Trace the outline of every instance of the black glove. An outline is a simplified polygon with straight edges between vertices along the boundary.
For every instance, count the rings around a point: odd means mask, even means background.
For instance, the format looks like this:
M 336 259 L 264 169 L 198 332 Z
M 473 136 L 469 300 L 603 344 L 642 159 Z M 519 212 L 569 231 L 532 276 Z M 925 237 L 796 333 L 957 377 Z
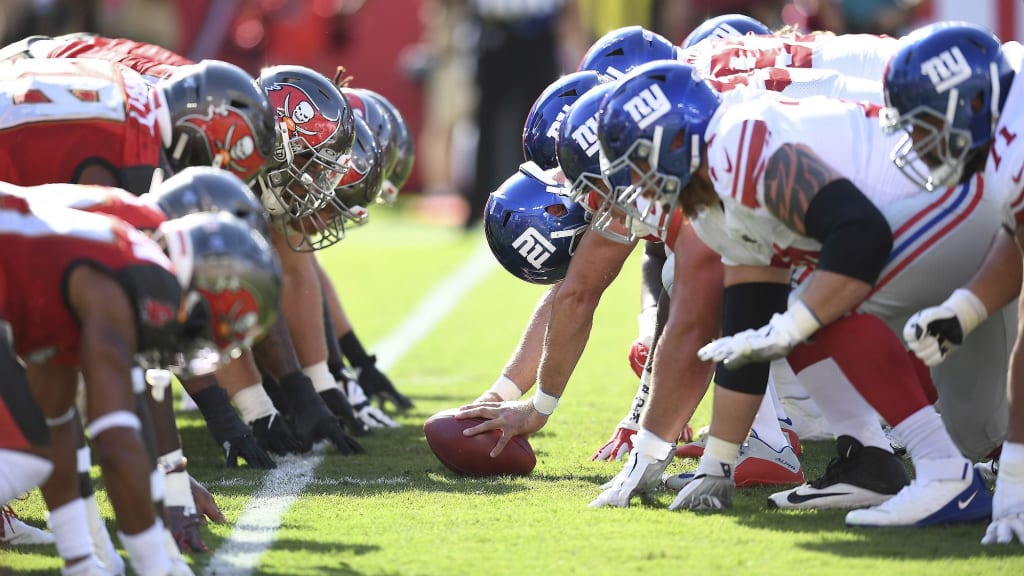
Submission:
M 302 453 L 308 451 L 311 447 L 310 443 L 304 443 L 297 439 L 285 420 L 277 413 L 254 420 L 249 424 L 255 437 L 261 448 L 274 454 L 283 455 L 290 453 Z
M 225 442 L 223 446 L 226 454 L 225 465 L 229 468 L 238 468 L 238 457 L 246 461 L 249 467 L 259 469 L 275 469 L 276 465 L 269 455 L 260 447 L 255 437 L 250 432 L 234 438 Z
M 335 388 L 318 393 L 328 407 L 342 422 L 347 430 L 355 436 L 360 437 L 366 436 L 372 434 L 372 430 L 360 419 L 356 415 L 353 408 L 345 396 L 339 388 Z
M 312 443 L 322 438 L 326 438 L 333 443 L 341 454 L 365 453 L 365 449 L 354 439 L 346 434 L 341 424 L 314 389 L 311 382 L 303 373 L 297 371 L 282 378 L 282 385 L 289 395 L 290 410 L 286 417 L 299 441 Z
M 171 533 L 181 553 L 197 552 L 207 552 L 208 548 L 203 541 L 200 532 L 200 526 L 205 523 L 205 518 L 199 513 L 186 514 L 184 506 L 169 506 L 164 508 L 164 518 L 167 528 Z
M 388 378 L 375 366 L 376 356 L 371 354 L 362 365 L 355 368 L 356 377 L 359 384 L 368 397 L 376 400 L 382 409 L 385 401 L 390 402 L 400 411 L 408 410 L 414 407 L 413 402 L 407 397 L 399 392 Z

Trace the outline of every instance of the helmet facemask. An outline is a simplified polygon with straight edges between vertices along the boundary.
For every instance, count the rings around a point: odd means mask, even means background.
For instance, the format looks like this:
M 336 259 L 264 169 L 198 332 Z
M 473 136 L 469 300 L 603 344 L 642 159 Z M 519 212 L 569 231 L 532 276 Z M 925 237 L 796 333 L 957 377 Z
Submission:
M 894 108 L 886 108 L 880 115 L 883 131 L 890 135 L 901 129 L 904 133 L 891 153 L 891 160 L 911 182 L 929 191 L 954 185 L 960 181 L 971 152 L 971 136 L 968 130 L 953 128 L 953 105 L 957 96 L 955 88 L 950 95 L 951 108 L 943 114 L 928 106 L 919 106 L 902 115 Z M 914 133 L 924 134 L 915 139 Z

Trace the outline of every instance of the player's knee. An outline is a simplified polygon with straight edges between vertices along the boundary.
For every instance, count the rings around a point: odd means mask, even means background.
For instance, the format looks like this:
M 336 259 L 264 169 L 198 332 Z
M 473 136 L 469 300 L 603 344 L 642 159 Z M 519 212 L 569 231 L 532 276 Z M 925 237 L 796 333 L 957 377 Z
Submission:
M 128 411 L 115 411 L 100 416 L 92 421 L 86 428 L 86 432 L 94 440 L 94 451 L 99 464 L 104 468 L 117 465 L 126 453 L 125 449 L 141 429 L 141 423 L 137 415 Z

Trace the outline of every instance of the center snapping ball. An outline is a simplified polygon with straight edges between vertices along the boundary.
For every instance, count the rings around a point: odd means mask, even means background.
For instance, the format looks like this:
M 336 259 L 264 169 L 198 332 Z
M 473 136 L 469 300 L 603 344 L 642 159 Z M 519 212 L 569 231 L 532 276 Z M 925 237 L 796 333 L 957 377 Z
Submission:
M 498 429 L 469 437 L 462 435 L 463 430 L 473 427 L 485 421 L 481 418 L 455 419 L 456 409 L 449 409 L 438 413 L 427 419 L 423 427 L 424 435 L 432 451 L 445 466 L 457 473 L 474 476 L 511 475 L 525 475 L 530 473 L 536 465 L 536 457 L 531 446 L 525 437 L 521 436 L 514 437 L 496 458 L 491 458 L 490 453 L 502 435 Z

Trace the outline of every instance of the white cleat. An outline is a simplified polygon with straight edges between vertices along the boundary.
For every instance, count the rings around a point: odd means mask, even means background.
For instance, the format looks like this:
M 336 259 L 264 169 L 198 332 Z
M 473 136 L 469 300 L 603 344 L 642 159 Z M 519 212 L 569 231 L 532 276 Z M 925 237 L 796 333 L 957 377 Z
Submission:
M 10 507 L 2 507 L 0 511 L 0 544 L 11 546 L 42 545 L 53 544 L 55 539 L 52 533 L 32 526 L 20 520 Z
M 880 505 L 870 508 L 850 511 L 846 517 L 846 524 L 850 526 L 875 527 L 915 527 L 944 524 L 974 523 L 988 520 L 992 513 L 992 498 L 987 485 L 979 473 L 974 470 L 970 463 L 965 461 L 960 478 L 920 481 L 915 479 L 895 496 Z

